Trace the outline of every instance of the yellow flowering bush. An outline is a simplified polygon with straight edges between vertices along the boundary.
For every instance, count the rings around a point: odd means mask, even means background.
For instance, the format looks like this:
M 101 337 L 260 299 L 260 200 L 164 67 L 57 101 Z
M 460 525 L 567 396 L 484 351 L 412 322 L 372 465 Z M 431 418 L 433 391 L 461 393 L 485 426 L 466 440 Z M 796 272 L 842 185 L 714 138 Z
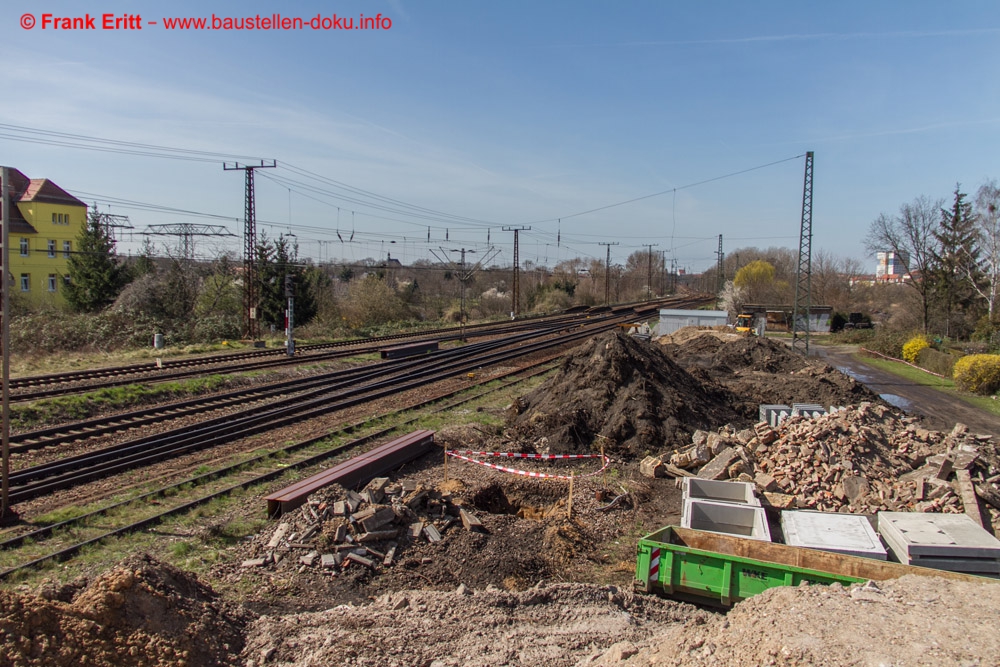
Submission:
M 931 347 L 929 342 L 923 335 L 919 335 L 912 338 L 903 345 L 902 351 L 904 360 L 912 364 L 916 364 L 921 350 Z
M 976 354 L 962 357 L 955 364 L 953 378 L 958 388 L 977 394 L 987 395 L 996 392 L 1000 385 L 1000 355 L 986 354 Z

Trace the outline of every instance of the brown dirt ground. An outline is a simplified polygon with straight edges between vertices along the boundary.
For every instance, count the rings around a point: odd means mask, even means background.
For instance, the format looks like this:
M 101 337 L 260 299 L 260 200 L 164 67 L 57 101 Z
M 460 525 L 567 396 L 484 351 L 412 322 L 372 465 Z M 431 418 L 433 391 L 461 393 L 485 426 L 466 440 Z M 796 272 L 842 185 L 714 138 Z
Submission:
M 756 419 L 756 403 L 806 401 L 839 404 L 878 399 L 858 383 L 821 364 L 807 363 L 769 340 L 693 336 L 661 346 L 611 334 L 592 341 L 567 358 L 560 372 L 512 408 L 508 430 L 466 426 L 439 431 L 439 444 L 466 449 L 510 451 L 595 451 L 600 433 L 614 458 L 611 473 L 575 480 L 572 518 L 566 517 L 568 487 L 565 481 L 528 479 L 469 464 L 450 463 L 446 483 L 440 451 L 395 471 L 391 477 L 447 492 L 479 516 L 486 530 L 472 533 L 452 524 L 441 543 L 402 540 L 396 564 L 371 570 L 359 566 L 337 574 L 302 566 L 291 557 L 264 568 L 241 568 L 242 560 L 259 555 L 275 529 L 274 523 L 231 550 L 229 559 L 210 572 L 213 589 L 168 565 L 137 555 L 95 580 L 36 592 L 0 590 L 0 665 L 122 664 L 127 665 L 307 665 L 330 664 L 401 665 L 755 665 L 1000 664 L 1000 641 L 982 628 L 1000 609 L 1000 586 L 921 578 L 868 586 L 773 589 L 742 603 L 726 614 L 630 592 L 636 537 L 678 520 L 680 494 L 672 480 L 639 478 L 636 460 L 646 448 L 660 451 L 687 438 L 693 430 L 748 425 Z M 526 462 L 510 466 L 546 472 L 591 472 L 592 461 L 558 465 Z M 621 503 L 609 509 L 596 493 L 606 488 L 613 495 L 628 491 Z M 236 513 L 259 511 L 260 498 L 250 498 Z M 330 488 L 317 501 L 342 497 L 344 489 Z

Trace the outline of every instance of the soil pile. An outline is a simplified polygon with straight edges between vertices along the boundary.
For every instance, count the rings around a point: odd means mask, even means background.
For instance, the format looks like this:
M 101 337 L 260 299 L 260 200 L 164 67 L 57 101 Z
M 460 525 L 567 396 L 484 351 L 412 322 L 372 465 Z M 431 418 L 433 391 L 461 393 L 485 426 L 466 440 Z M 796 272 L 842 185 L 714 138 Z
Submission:
M 233 664 L 243 647 L 243 631 L 247 618 L 220 601 L 212 590 L 184 572 L 146 556 L 133 556 L 84 587 L 51 588 L 42 592 L 45 597 L 0 590 L 0 663 L 17 667 L 37 666 L 114 665 L 130 667 L 166 667 Z
M 710 614 L 688 605 L 607 586 L 580 584 L 548 584 L 514 594 L 493 589 L 473 590 L 462 586 L 452 592 L 410 591 L 386 594 L 373 603 L 359 607 L 345 606 L 322 612 L 284 617 L 263 617 L 251 627 L 244 656 L 245 664 L 287 667 L 313 665 L 433 666 L 542 665 L 549 667 L 569 666 L 607 654 L 610 648 L 619 659 L 631 655 L 628 650 L 614 652 L 615 642 L 639 642 L 682 622 L 708 622 Z
M 672 339 L 678 342 L 664 343 L 663 348 L 682 368 L 708 382 L 713 382 L 728 389 L 733 398 L 733 408 L 745 419 L 756 422 L 759 404 L 816 403 L 825 406 L 844 406 L 866 401 L 880 402 L 878 396 L 852 378 L 831 367 L 793 352 L 788 346 L 770 339 L 744 335 L 722 334 L 715 332 L 694 332 L 682 336 L 680 330 Z
M 649 665 L 705 667 L 740 667 L 752 665 L 823 665 L 831 667 L 866 665 L 1000 665 L 1000 635 L 983 630 L 985 619 L 994 618 L 1000 608 L 1000 585 L 993 583 L 970 583 L 910 575 L 897 580 L 844 587 L 837 584 L 821 586 L 784 587 L 769 589 L 736 605 L 727 615 L 714 617 L 708 624 L 699 624 L 697 619 L 681 627 L 675 627 L 649 641 L 646 646 L 623 662 L 617 654 L 597 662 L 602 665 Z
M 732 398 L 725 390 L 694 378 L 670 358 L 661 347 L 620 333 L 609 333 L 595 338 L 565 357 L 558 373 L 516 403 L 516 413 L 510 421 L 513 436 L 530 441 L 535 448 L 556 453 L 590 451 L 600 448 L 595 439 L 604 438 L 605 450 L 634 457 L 687 441 L 694 430 L 715 427 L 738 418 L 731 406 Z

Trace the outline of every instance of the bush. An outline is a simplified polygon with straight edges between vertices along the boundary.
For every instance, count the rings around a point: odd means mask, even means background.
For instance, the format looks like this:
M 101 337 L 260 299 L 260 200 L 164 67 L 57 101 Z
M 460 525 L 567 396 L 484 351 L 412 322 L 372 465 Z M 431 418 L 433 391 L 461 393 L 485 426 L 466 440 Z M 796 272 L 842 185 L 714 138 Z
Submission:
M 916 364 L 922 368 L 937 374 L 951 378 L 957 359 L 954 355 L 943 352 L 928 347 L 921 350 L 918 354 Z
M 913 335 L 903 331 L 878 328 L 866 347 L 874 351 L 897 359 L 902 357 L 902 352 L 903 346 Z
M 961 358 L 955 364 L 953 376 L 957 386 L 961 389 L 977 394 L 986 395 L 994 393 L 1000 386 L 1000 355 L 979 354 L 981 355 L 969 355 Z
M 916 335 L 905 343 L 902 348 L 902 358 L 909 363 L 916 363 L 920 352 L 930 347 L 929 341 L 922 335 Z

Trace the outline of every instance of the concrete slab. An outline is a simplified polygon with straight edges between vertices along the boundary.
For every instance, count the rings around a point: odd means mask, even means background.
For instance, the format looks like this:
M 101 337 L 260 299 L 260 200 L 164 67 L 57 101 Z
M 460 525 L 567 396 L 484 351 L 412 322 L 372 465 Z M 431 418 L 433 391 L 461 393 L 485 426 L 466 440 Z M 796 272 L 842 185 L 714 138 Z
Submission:
M 785 419 L 791 415 L 791 407 L 783 404 L 768 404 L 760 406 L 759 411 L 764 417 L 759 420 L 768 423 L 771 427 L 776 427 Z
M 818 404 L 802 403 L 792 403 L 792 416 L 804 416 L 813 418 L 827 414 L 827 409 Z
M 682 500 L 692 498 L 732 503 L 753 506 L 761 506 L 760 501 L 754 493 L 754 485 L 749 483 L 730 481 L 723 481 L 694 478 L 684 478 L 682 486 Z
M 951 559 L 943 558 L 924 557 L 910 560 L 910 565 L 970 574 L 995 577 L 1000 577 L 1000 560 L 990 559 L 960 558 Z
M 1000 559 L 1000 542 L 965 514 L 908 513 L 904 512 L 880 512 L 878 516 L 878 531 L 901 562 L 908 563 L 911 559 L 919 557 Z
M 786 545 L 806 547 L 832 552 L 887 561 L 887 553 L 878 535 L 867 518 L 861 515 L 829 513 L 809 511 L 781 511 L 781 523 Z
M 763 507 L 758 507 L 690 498 L 682 504 L 682 527 L 732 535 L 770 542 L 771 538 L 769 527 Z

